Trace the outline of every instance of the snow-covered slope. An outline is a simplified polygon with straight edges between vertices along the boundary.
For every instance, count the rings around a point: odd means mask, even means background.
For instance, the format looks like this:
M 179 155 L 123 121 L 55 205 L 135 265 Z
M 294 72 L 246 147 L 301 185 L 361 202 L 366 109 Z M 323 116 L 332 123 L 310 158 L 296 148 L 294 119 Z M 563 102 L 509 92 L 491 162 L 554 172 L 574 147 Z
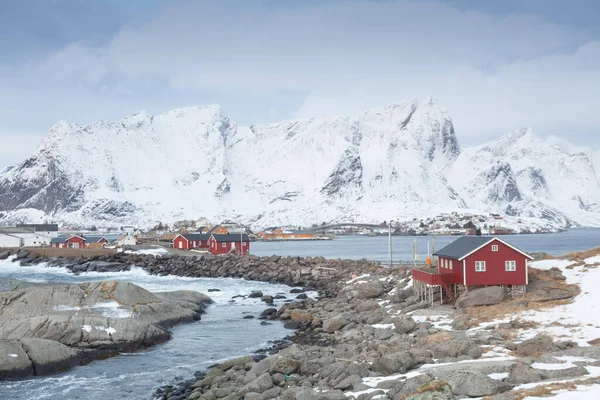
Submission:
M 600 225 L 600 185 L 591 152 L 571 151 L 549 141 L 541 141 L 528 130 L 517 130 L 495 141 L 473 148 L 460 149 L 449 114 L 430 97 L 421 102 L 410 101 L 379 107 L 359 114 L 320 119 L 300 120 L 239 128 L 223 114 L 219 105 L 179 109 L 156 116 L 141 112 L 117 122 L 97 122 L 84 126 L 60 122 L 51 128 L 45 140 L 30 158 L 0 174 L 0 217 L 6 222 L 51 219 L 65 223 L 84 224 L 133 223 L 139 225 L 182 219 L 237 219 L 257 226 L 290 224 L 299 225 L 338 221 L 380 222 L 384 220 L 431 216 L 444 212 L 496 212 L 548 221 L 556 227 L 576 223 L 583 225 Z
M 488 209 L 510 215 L 568 221 L 572 221 L 585 225 L 600 225 L 600 185 L 591 152 L 569 146 L 561 146 L 553 139 L 544 141 L 534 135 L 530 128 L 521 128 L 508 133 L 496 140 L 476 147 L 464 149 L 452 168 L 450 175 L 452 183 L 463 196 L 470 199 L 469 205 L 484 205 Z

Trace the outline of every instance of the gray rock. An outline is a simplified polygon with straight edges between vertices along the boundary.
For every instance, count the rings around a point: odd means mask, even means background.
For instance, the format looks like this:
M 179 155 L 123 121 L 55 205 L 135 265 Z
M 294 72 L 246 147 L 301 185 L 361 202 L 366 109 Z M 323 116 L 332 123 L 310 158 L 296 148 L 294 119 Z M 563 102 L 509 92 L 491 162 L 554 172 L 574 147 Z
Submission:
M 510 367 L 509 376 L 505 380 L 505 382 L 516 385 L 537 382 L 543 379 L 542 378 L 539 371 L 536 370 L 529 365 L 519 362 Z
M 475 341 L 465 338 L 455 338 L 444 342 L 438 343 L 429 343 L 424 347 L 431 351 L 433 358 L 441 359 L 444 358 L 456 358 L 462 356 L 468 356 L 474 358 L 478 358 L 482 355 L 482 351 Z
M 272 380 L 270 374 L 264 373 L 254 380 L 243 387 L 238 391 L 238 395 L 244 396 L 248 393 L 252 392 L 257 393 L 262 393 L 269 389 L 273 387 Z
M 461 315 L 457 317 L 452 321 L 451 325 L 454 330 L 466 331 L 467 330 L 471 327 L 470 322 L 473 318 L 470 315 L 466 314 L 465 315 Z
M 404 384 L 399 390 L 395 392 L 394 398 L 401 398 L 411 393 L 420 388 L 424 385 L 434 380 L 429 376 L 424 374 L 407 379 Z
M 275 359 L 270 368 L 269 371 L 271 374 L 280 373 L 286 375 L 288 375 L 298 371 L 300 367 L 300 362 L 288 356 L 280 355 L 275 357 Z
M 346 325 L 348 324 L 348 321 L 340 314 L 332 318 L 326 319 L 323 323 L 323 331 L 327 333 L 333 333 L 341 329 Z
M 407 400 L 454 400 L 455 398 L 450 387 L 447 383 L 441 383 L 437 384 L 433 383 L 429 388 L 427 386 L 423 388 L 423 390 L 416 394 L 411 395 L 405 399 Z
M 581 366 L 576 366 L 569 368 L 564 369 L 548 370 L 544 370 L 542 369 L 538 370 L 541 376 L 544 380 L 551 379 L 553 380 L 569 378 L 582 376 L 588 374 L 587 369 Z
M 370 299 L 379 297 L 385 293 L 385 287 L 379 280 L 374 280 L 363 283 L 356 284 L 355 287 L 357 294 L 360 299 Z
M 528 357 L 535 356 L 541 354 L 553 352 L 559 350 L 558 346 L 555 345 L 552 339 L 548 336 L 544 334 L 537 334 L 534 338 L 524 341 L 516 346 L 516 351 L 519 355 Z
M 21 343 L 32 363 L 36 375 L 43 375 L 50 374 L 65 370 L 79 364 L 81 360 L 80 353 L 76 350 L 55 341 L 35 338 L 30 338 L 26 339 L 22 339 Z
M 362 383 L 362 379 L 360 376 L 356 375 L 352 375 L 344 379 L 334 387 L 336 389 L 345 390 L 353 388 L 354 384 Z
M 371 367 L 374 372 L 378 372 L 386 375 L 390 375 L 396 373 L 404 373 L 414 365 L 414 360 L 411 354 L 407 351 L 401 351 L 396 353 L 388 354 L 374 360 Z
M 16 340 L 0 340 L 0 379 L 6 379 L 23 378 L 34 374 L 32 363 L 22 346 L 21 343 Z
M 2 251 L 4 252 L 0 252 L 0 260 L 4 260 L 8 258 L 10 254 L 8 251 Z
M 513 386 L 508 383 L 493 379 L 482 373 L 473 371 L 465 371 L 467 370 L 454 373 L 449 379 L 448 382 L 454 394 L 472 397 L 477 397 L 490 396 L 507 391 L 512 389 Z
M 402 315 L 398 316 L 394 321 L 394 326 L 397 332 L 403 334 L 408 333 L 414 330 L 416 326 L 416 324 L 413 318 L 409 316 L 405 315 Z
M 248 363 L 254 361 L 252 357 L 250 356 L 240 356 L 242 357 L 238 357 L 227 360 L 220 364 L 219 367 L 222 371 L 226 371 L 233 367 L 238 366 L 244 366 Z
M 462 295 L 457 300 L 455 305 L 459 308 L 464 308 L 480 306 L 492 305 L 501 303 L 505 297 L 505 291 L 503 287 L 499 286 L 491 286 L 489 287 L 474 289 Z
M 371 300 L 360 302 L 356 309 L 358 312 L 362 312 L 380 310 L 381 306 L 375 301 Z

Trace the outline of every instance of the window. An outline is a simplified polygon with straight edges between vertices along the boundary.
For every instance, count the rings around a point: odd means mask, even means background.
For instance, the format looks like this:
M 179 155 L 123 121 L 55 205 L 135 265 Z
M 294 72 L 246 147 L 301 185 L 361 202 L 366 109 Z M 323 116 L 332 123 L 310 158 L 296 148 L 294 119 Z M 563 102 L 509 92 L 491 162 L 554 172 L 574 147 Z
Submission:
M 475 264 L 475 271 L 478 272 L 485 272 L 486 270 L 486 262 L 484 261 L 476 261 Z
M 498 245 L 492 245 L 492 250 L 493 252 L 497 252 L 498 250 Z
M 226 247 L 226 243 L 223 242 L 222 244 L 222 248 L 225 248 Z
M 450 260 L 449 263 L 449 267 L 452 271 L 453 267 L 453 260 Z
M 511 272 L 517 271 L 516 270 L 516 261 L 505 261 L 505 270 Z

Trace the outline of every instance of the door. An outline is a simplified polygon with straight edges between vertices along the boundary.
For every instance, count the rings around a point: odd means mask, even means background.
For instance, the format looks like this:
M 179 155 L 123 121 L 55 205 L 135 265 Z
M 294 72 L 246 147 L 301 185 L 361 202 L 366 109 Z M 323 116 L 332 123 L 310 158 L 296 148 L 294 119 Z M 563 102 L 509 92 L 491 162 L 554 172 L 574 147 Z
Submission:
M 179 243 L 179 249 L 183 249 L 183 242 L 181 241 L 177 242 Z

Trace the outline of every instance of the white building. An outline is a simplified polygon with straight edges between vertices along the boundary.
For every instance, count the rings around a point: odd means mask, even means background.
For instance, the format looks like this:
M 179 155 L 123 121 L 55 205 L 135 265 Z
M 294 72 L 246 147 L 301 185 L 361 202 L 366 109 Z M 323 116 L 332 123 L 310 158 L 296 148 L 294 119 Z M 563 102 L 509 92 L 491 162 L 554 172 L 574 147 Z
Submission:
M 11 232 L 0 232 L 0 247 L 36 247 L 49 246 L 52 238 L 48 235 L 35 232 L 25 232 L 21 233 Z
M 122 236 L 115 241 L 118 246 L 131 246 L 136 245 L 137 242 L 135 237 L 132 235 L 127 234 Z

